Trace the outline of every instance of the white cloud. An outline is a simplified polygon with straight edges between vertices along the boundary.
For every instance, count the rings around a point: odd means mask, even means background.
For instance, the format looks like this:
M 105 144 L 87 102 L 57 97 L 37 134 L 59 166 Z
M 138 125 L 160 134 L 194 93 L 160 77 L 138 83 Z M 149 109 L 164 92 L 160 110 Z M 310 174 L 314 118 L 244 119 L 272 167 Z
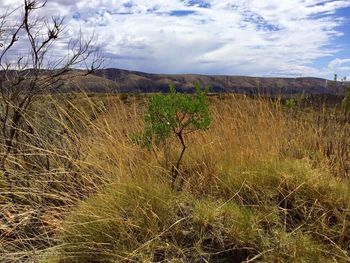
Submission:
M 91 32 L 94 28 L 107 58 L 107 66 L 154 72 L 185 73 L 243 74 L 256 75 L 319 75 L 329 71 L 335 62 L 326 69 L 318 69 L 312 64 L 315 60 L 336 54 L 338 47 L 330 48 L 329 44 L 343 32 L 337 32 L 337 27 L 343 23 L 343 19 L 334 15 L 337 9 L 350 7 L 350 1 L 316 0 L 209 0 L 202 1 L 162 0 L 76 0 L 49 0 L 44 13 L 50 15 L 58 13 L 66 16 L 69 24 L 68 35 L 74 37 L 80 28 Z M 0 6 L 0 10 L 9 5 L 21 4 L 20 0 L 5 0 Z M 344 63 L 340 67 L 345 70 L 349 66 Z M 181 11 L 174 13 L 182 16 L 170 15 L 175 11 Z M 79 14 L 75 19 L 72 14 Z
M 341 59 L 337 58 L 335 59 L 329 63 L 328 67 L 332 70 L 349 70 L 350 68 L 350 59 Z
M 337 74 L 339 80 L 345 77 L 346 77 L 347 80 L 350 80 L 350 58 L 344 59 L 337 58 L 333 60 L 328 64 L 328 70 L 330 74 Z

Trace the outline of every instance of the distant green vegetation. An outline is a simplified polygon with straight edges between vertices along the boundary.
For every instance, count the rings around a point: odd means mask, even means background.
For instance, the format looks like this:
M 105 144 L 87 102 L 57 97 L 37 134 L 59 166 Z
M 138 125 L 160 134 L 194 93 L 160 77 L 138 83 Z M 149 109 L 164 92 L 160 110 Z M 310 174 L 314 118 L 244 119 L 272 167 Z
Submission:
M 286 100 L 286 104 L 285 104 L 288 109 L 292 109 L 296 107 L 297 103 L 297 100 L 294 98 L 290 98 Z

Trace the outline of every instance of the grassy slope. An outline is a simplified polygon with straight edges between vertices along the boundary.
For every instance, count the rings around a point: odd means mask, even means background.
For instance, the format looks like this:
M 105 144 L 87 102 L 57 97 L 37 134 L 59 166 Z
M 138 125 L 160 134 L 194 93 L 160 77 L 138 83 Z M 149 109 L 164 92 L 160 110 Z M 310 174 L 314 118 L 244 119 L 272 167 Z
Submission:
M 143 102 L 142 98 L 131 97 L 120 100 L 116 97 L 73 98 L 62 105 L 54 102 L 52 113 L 46 115 L 56 131 L 64 130 L 67 137 L 64 150 L 52 140 L 43 142 L 39 152 L 45 152 L 51 163 L 51 169 L 41 173 L 42 179 L 25 186 L 34 194 L 23 193 L 23 185 L 10 189 L 17 197 L 7 198 L 6 207 L 15 206 L 27 199 L 26 207 L 33 212 L 39 205 L 47 204 L 37 226 L 46 226 L 41 232 L 33 234 L 38 243 L 45 241 L 42 247 L 32 243 L 13 229 L 12 234 L 17 233 L 17 240 L 6 239 L 3 249 L 8 262 L 30 257 L 30 252 L 36 251 L 41 262 L 240 262 L 244 261 L 283 262 L 349 262 L 350 244 L 350 199 L 347 179 L 348 161 L 349 125 L 343 122 L 331 109 L 317 110 L 309 108 L 286 110 L 279 102 L 235 96 L 211 97 L 212 127 L 207 131 L 188 137 L 189 149 L 184 161 L 182 173 L 184 181 L 183 192 L 175 191 L 170 188 L 168 171 L 169 163 L 162 148 L 150 153 L 130 143 L 132 133 L 142 129 Z M 18 159 L 24 172 L 37 176 L 28 163 L 41 162 L 34 159 L 30 162 Z M 176 155 L 176 144 L 173 140 L 170 155 Z M 21 253 L 16 252 L 15 247 L 20 247 Z M 48 178 L 56 183 L 47 184 Z M 36 191 L 43 195 L 40 199 Z

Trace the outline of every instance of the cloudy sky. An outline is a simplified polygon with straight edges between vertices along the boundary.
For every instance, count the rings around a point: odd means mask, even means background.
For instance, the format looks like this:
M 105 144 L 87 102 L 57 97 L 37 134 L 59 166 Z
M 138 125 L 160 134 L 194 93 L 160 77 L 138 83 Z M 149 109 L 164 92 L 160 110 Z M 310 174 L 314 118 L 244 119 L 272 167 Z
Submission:
M 106 59 L 105 67 L 112 67 L 158 73 L 189 73 L 267 76 L 314 76 L 332 78 L 335 72 L 339 77 L 350 76 L 350 0 L 48 0 L 47 6 L 40 12 L 44 15 L 65 15 L 68 26 L 67 34 L 73 38 L 80 29 L 90 34 L 94 31 Z M 22 0 L 0 0 L 0 10 L 4 11 L 21 5 Z

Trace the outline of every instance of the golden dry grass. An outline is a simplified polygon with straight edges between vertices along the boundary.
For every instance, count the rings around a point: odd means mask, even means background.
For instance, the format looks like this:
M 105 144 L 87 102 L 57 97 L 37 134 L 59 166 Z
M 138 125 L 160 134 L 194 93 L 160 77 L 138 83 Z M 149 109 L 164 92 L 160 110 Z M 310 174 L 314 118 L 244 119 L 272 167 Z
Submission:
M 170 141 L 167 150 L 162 147 L 149 151 L 131 143 L 133 133 L 142 130 L 147 98 L 132 96 L 92 96 L 80 95 L 45 97 L 46 102 L 40 102 L 41 110 L 34 110 L 29 120 L 35 132 L 24 131 L 19 144 L 21 151 L 10 157 L 7 167 L 10 175 L 1 179 L 0 252 L 4 262 L 28 262 L 39 257 L 45 262 L 91 262 L 98 260 L 105 262 L 151 262 L 155 261 L 188 262 L 219 262 L 228 257 L 235 257 L 237 263 L 241 260 L 262 260 L 266 262 L 294 262 L 299 258 L 307 262 L 348 262 L 350 236 L 347 220 L 350 220 L 348 185 L 349 145 L 349 124 L 332 108 L 306 108 L 287 110 L 280 100 L 254 99 L 239 95 L 212 96 L 210 100 L 213 123 L 207 131 L 192 134 L 186 138 L 189 147 L 182 166 L 183 191 L 177 192 L 171 189 L 168 168 L 178 149 L 175 140 Z

